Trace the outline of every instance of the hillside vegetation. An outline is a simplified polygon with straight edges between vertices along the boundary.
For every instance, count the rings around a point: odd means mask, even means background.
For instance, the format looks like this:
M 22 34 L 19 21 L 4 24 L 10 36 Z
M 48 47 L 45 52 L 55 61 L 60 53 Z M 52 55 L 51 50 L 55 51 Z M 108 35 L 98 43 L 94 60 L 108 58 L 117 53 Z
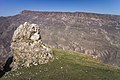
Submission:
M 29 67 L 31 68 L 23 68 L 16 71 L 13 71 L 7 74 L 0 79 L 1 80 L 120 80 L 120 69 L 117 67 L 113 67 L 113 66 L 101 63 L 100 61 L 96 59 L 91 57 L 91 56 L 75 52 L 69 51 L 65 51 L 57 49 L 54 49 L 54 53 L 55 57 L 54 56 L 54 61 L 47 64 L 40 65 L 34 66 Z

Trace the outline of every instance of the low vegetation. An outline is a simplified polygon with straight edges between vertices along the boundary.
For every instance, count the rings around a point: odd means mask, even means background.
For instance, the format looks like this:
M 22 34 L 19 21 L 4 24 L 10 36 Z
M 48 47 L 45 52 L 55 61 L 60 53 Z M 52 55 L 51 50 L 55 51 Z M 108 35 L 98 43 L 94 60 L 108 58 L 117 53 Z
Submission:
M 0 80 L 120 80 L 120 68 L 105 64 L 101 63 L 100 61 L 96 59 L 91 57 L 91 56 L 75 52 L 69 51 L 65 51 L 57 49 L 54 49 L 54 61 L 47 64 L 38 65 L 36 66 L 32 66 L 29 68 L 25 68 L 19 69 L 16 71 L 9 72 L 9 73 L 3 76 Z

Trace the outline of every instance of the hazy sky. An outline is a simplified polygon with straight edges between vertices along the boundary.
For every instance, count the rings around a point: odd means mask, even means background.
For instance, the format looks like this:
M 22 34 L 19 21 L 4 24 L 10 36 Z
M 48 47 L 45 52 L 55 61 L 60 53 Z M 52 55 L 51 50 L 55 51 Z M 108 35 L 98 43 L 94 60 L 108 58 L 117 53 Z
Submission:
M 74 12 L 89 12 L 96 13 L 109 14 L 113 14 L 120 15 L 120 0 L 0 0 L 0 16 L 7 16 L 14 15 L 19 13 L 23 10 L 27 10 L 42 11 L 62 11 L 69 12 L 67 11 Z

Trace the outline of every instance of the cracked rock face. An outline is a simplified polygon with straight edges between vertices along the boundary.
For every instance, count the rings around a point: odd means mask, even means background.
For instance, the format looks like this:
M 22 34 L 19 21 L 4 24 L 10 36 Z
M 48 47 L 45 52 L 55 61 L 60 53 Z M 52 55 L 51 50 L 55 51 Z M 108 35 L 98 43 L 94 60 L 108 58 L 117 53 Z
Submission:
M 15 62 L 14 60 L 14 67 L 17 68 L 19 66 L 23 66 L 28 67 L 32 65 L 44 64 L 50 62 L 48 61 L 53 60 L 53 53 L 52 51 L 46 44 L 42 43 L 41 37 L 40 30 L 39 26 L 36 24 L 31 24 L 27 22 L 24 22 L 26 23 L 20 25 L 16 30 L 13 35 L 11 46 L 12 51 L 14 58 Z

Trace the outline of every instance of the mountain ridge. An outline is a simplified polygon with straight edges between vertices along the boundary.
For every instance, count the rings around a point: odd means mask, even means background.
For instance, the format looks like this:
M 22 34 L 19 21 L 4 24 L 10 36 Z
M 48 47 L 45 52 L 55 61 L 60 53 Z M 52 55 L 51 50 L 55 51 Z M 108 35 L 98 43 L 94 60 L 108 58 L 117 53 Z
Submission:
M 45 13 L 77 13 L 90 14 L 103 15 L 114 16 L 118 16 L 119 18 L 120 15 L 114 14 L 107 14 L 103 13 L 91 12 L 85 12 L 75 11 L 69 12 L 71 11 L 48 11 L 40 10 L 42 11 L 30 10 L 23 10 L 21 11 L 20 12 L 20 13 L 14 15 L 8 16 L 0 16 L 1 17 L 10 17 L 15 16 L 19 14 L 30 13 L 35 13 L 33 12 L 37 13 L 35 12 L 40 13 L 40 12 Z

